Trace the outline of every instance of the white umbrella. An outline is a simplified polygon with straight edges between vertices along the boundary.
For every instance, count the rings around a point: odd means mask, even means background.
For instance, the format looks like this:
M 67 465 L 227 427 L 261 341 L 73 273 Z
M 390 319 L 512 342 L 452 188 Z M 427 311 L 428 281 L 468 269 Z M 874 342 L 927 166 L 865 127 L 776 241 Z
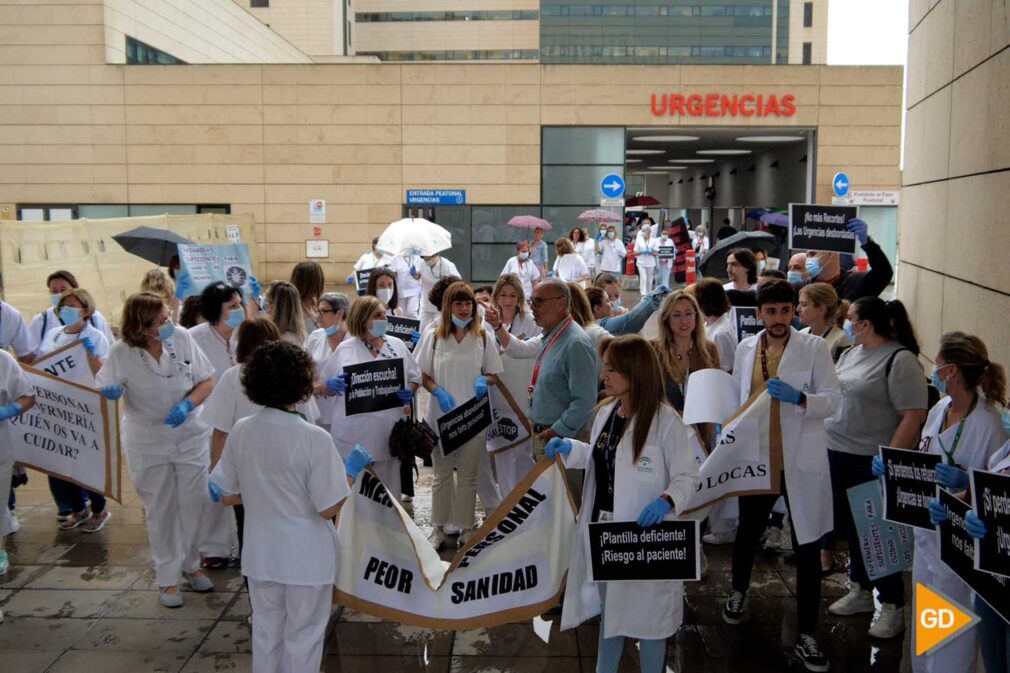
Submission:
M 390 224 L 378 238 L 377 248 L 392 255 L 409 254 L 415 254 L 423 256 L 430 256 L 448 249 L 452 246 L 451 233 L 441 226 L 422 218 L 404 218 Z

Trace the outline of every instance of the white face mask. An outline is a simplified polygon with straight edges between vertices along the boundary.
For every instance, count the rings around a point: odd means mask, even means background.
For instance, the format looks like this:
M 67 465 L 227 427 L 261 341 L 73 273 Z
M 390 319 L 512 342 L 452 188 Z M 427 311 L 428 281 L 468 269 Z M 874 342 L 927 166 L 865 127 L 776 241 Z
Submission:
M 393 288 L 378 288 L 376 291 L 376 296 L 384 305 L 388 305 L 391 300 L 393 296 Z

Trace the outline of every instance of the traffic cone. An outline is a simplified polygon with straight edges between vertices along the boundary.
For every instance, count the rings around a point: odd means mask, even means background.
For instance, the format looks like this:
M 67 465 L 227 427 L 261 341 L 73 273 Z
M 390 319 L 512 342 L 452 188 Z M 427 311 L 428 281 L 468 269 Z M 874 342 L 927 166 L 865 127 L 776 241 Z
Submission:
M 625 275 L 630 276 L 637 275 L 637 271 L 635 261 L 634 243 L 628 243 L 627 248 L 626 262 Z
M 694 284 L 696 281 L 696 254 L 693 248 L 689 248 L 686 253 L 685 280 L 686 285 Z

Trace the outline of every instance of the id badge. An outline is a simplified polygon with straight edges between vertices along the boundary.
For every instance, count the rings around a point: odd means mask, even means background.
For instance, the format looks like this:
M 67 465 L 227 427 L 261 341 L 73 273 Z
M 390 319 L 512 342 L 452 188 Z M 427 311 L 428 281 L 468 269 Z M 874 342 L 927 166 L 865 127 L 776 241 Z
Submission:
M 600 510 L 599 515 L 598 522 L 610 522 L 614 520 L 614 516 L 612 512 L 608 511 Z

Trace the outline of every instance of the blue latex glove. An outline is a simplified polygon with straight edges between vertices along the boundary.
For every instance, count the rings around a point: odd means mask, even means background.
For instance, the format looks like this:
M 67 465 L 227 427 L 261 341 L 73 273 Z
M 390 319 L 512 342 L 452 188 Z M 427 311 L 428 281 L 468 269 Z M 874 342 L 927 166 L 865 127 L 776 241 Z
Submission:
M 547 278 L 551 278 L 555 277 L 555 272 L 552 270 L 547 272 Z
M 874 477 L 880 477 L 884 476 L 886 470 L 885 469 L 884 461 L 880 455 L 873 456 L 871 471 Z
M 97 349 L 95 344 L 92 338 L 86 336 L 80 339 L 80 340 L 87 353 L 93 357 L 97 357 Z
M 346 459 L 344 464 L 347 475 L 355 479 L 365 467 L 374 460 L 367 450 L 359 444 L 355 444 L 354 448 Z
M 189 294 L 192 289 L 192 282 L 190 274 L 187 272 L 182 272 L 176 276 L 175 298 L 182 300 Z
M 799 404 L 802 392 L 778 378 L 768 380 L 766 385 L 770 396 L 774 399 L 791 404 Z
M 482 375 L 476 377 L 473 384 L 476 398 L 477 400 L 481 400 L 488 395 L 488 381 L 486 376 Z
M 103 397 L 110 400 L 117 400 L 122 396 L 124 391 L 123 387 L 117 384 L 110 384 L 103 387 L 100 391 Z
M 652 303 L 654 307 L 658 308 L 665 296 L 671 292 L 671 289 L 665 285 L 660 285 L 648 294 L 647 296 Z
M 174 428 L 181 426 L 185 422 L 188 415 L 195 407 L 189 399 L 185 398 L 174 405 L 165 419 L 164 423 Z
M 250 295 L 253 299 L 258 301 L 261 297 L 262 290 L 259 282 L 256 277 L 250 276 L 248 283 L 250 288 Z
M 869 239 L 867 222 L 857 218 L 847 221 L 847 230 L 854 233 L 861 246 L 865 245 Z
M 431 393 L 436 397 L 440 409 L 443 414 L 450 412 L 457 406 L 455 400 L 449 393 L 439 386 Z
M 22 414 L 22 408 L 20 404 L 16 402 L 12 402 L 0 408 L 0 421 L 8 420 Z
M 350 284 L 355 284 L 355 275 L 353 274 L 349 274 L 346 279 L 345 278 L 347 284 L 352 285 Z
M 975 511 L 973 509 L 967 513 L 965 521 L 966 523 L 966 530 L 971 537 L 977 539 L 983 539 L 987 534 L 987 530 L 985 525 L 978 517 Z
M 416 277 L 419 275 L 414 265 L 413 264 L 410 268 L 410 275 Z
M 940 485 L 950 491 L 955 492 L 962 491 L 968 488 L 969 484 L 969 478 L 967 472 L 955 466 L 940 463 L 936 465 L 937 481 Z
M 549 440 L 545 446 L 545 456 L 553 461 L 557 455 L 569 455 L 572 449 L 572 442 L 568 439 L 558 437 L 554 437 Z
M 647 527 L 652 526 L 662 521 L 672 508 L 670 504 L 663 498 L 657 498 L 644 508 L 638 517 L 637 522 L 640 527 Z
M 948 520 L 947 514 L 945 509 L 938 500 L 932 499 L 929 503 L 928 510 L 931 523 L 936 526 Z
M 221 501 L 221 496 L 229 495 L 219 486 L 213 481 L 208 481 L 208 487 L 211 500 L 216 503 Z
M 421 332 L 417 331 L 418 330 L 413 330 L 410 336 L 410 340 L 413 347 L 416 347 L 417 343 L 418 343 L 422 336 Z
M 347 380 L 348 376 L 346 373 L 331 378 L 326 381 L 327 388 L 331 394 L 338 396 L 342 395 L 345 393 L 348 386 L 348 382 Z
M 414 395 L 413 389 L 408 388 L 397 390 L 396 394 L 398 398 L 404 406 L 408 405 L 412 402 Z

